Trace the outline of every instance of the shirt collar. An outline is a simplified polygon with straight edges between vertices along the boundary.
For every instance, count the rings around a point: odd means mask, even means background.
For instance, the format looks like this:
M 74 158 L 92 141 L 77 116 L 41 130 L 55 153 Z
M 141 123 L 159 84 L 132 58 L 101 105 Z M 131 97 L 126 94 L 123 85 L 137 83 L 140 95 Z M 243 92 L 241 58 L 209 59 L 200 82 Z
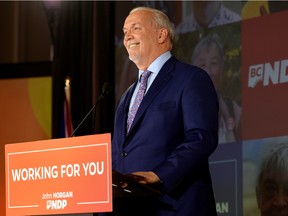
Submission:
M 151 73 L 155 74 L 155 76 L 157 75 L 165 63 L 172 55 L 170 51 L 166 51 L 166 52 L 162 54 L 158 57 L 151 63 L 147 69 L 147 70 L 151 71 Z M 143 70 L 139 70 L 138 77 L 139 81 L 141 76 L 144 71 Z

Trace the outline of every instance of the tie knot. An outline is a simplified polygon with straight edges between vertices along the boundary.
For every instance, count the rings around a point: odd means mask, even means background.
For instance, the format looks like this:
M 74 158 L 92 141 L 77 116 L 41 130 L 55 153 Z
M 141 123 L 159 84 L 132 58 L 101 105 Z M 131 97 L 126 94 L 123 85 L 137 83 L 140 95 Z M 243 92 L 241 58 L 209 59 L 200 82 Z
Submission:
M 148 81 L 147 80 L 149 77 L 151 73 L 151 71 L 147 70 L 145 70 L 142 74 L 140 80 L 140 82 Z

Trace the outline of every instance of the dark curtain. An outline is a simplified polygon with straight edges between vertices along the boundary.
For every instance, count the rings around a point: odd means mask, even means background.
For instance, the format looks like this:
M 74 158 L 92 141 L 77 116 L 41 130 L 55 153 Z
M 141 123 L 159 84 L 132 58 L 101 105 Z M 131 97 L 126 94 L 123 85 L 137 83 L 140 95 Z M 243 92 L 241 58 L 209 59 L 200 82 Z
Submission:
M 109 94 L 103 99 L 99 105 L 96 110 L 95 127 L 94 133 L 101 133 L 112 132 L 113 128 L 115 105 L 115 95 L 114 91 L 115 81 L 115 48 L 114 44 L 115 36 L 114 17 L 115 11 L 115 1 L 100 1 L 94 3 L 94 33 L 93 66 L 94 76 L 93 81 L 95 82 L 93 86 L 94 86 L 93 96 L 94 104 L 96 99 L 99 95 L 102 90 L 102 87 L 105 82 L 107 82 L 113 87 Z
M 103 83 L 108 81 L 113 87 L 114 83 L 114 56 L 113 25 L 111 17 L 113 14 L 113 2 L 62 1 L 54 15 L 53 29 L 54 41 L 53 76 L 53 105 L 52 134 L 53 138 L 63 137 L 63 120 L 64 90 L 65 78 L 69 76 L 71 87 L 71 112 L 73 125 L 75 129 L 93 106 L 101 92 Z M 96 112 L 92 112 L 78 129 L 74 136 L 86 135 L 96 133 L 111 132 L 113 127 L 114 105 L 113 94 L 110 94 L 101 101 L 96 108 Z

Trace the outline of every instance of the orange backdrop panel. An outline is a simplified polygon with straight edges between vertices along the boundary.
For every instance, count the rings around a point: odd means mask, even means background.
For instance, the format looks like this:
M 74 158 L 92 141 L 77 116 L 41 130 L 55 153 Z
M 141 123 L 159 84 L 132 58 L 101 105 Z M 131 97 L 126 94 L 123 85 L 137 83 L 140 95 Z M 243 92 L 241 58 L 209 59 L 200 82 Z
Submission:
M 41 140 L 51 138 L 51 124 L 52 106 L 51 90 L 52 81 L 51 77 L 39 77 L 34 78 L 0 79 L 0 94 L 1 102 L 0 111 L 1 115 L 0 122 L 0 197 L 0 214 L 5 216 L 5 168 L 4 144 L 37 140 Z

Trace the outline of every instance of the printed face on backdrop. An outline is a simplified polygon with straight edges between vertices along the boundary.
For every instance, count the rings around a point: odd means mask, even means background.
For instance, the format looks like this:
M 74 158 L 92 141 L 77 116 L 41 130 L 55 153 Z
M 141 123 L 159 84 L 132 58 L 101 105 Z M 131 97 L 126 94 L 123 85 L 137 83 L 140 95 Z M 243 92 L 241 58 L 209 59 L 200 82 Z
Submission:
M 223 63 L 221 55 L 216 44 L 211 44 L 211 45 L 202 49 L 193 61 L 195 65 L 205 70 L 210 76 L 217 91 L 218 90 L 219 90 L 221 82 L 221 74 L 223 71 Z
M 257 196 L 258 206 L 260 210 L 261 214 L 261 216 L 287 216 L 288 214 L 288 174 L 285 172 L 269 172 L 265 174 L 264 173 L 262 181 L 260 182 L 259 191 L 257 191 Z

